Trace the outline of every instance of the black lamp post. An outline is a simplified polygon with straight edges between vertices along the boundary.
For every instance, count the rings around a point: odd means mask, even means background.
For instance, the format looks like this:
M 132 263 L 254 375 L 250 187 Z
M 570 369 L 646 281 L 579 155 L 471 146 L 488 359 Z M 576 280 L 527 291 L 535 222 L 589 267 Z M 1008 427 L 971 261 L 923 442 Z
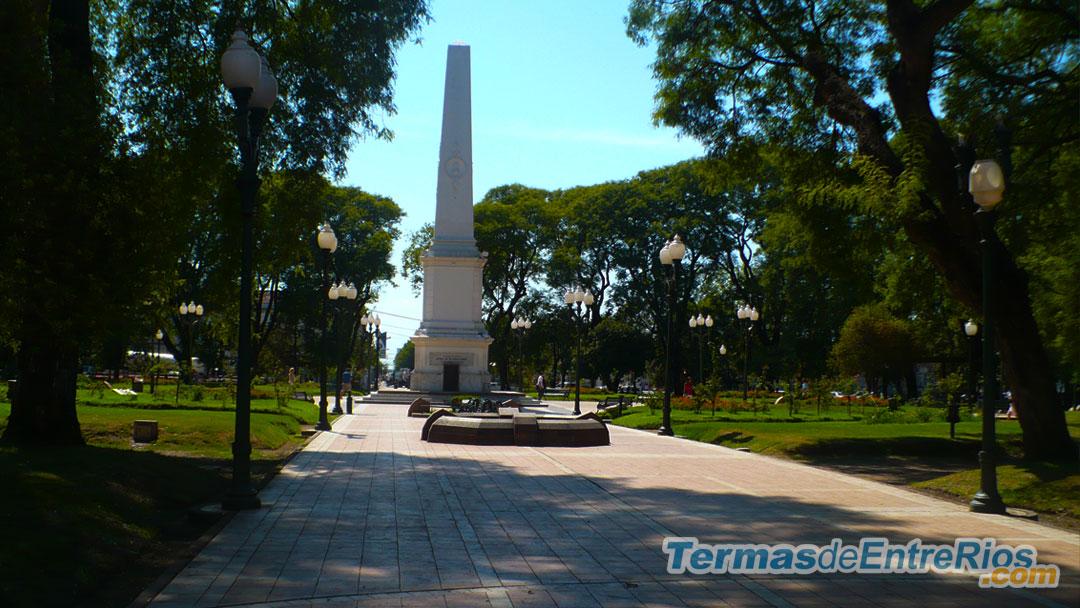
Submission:
M 370 392 L 376 392 L 378 388 L 379 353 L 378 349 L 379 337 L 380 333 L 378 328 L 381 324 L 381 318 L 377 316 L 365 316 L 362 320 L 362 324 L 366 325 L 369 333 L 373 336 L 373 371 L 371 378 L 369 389 Z
M 232 44 L 222 57 L 221 68 L 223 79 L 233 98 L 236 108 L 236 125 L 242 166 L 237 182 L 241 197 L 242 221 L 240 289 L 237 364 L 236 416 L 233 446 L 233 482 L 223 500 L 223 507 L 227 509 L 245 509 L 258 508 L 261 503 L 251 482 L 250 471 L 250 401 L 252 312 L 253 220 L 255 212 L 255 197 L 260 184 L 258 176 L 258 144 L 268 112 L 276 100 L 277 82 L 266 60 L 251 48 L 243 31 L 237 30 L 232 37 Z
M 329 346 L 327 323 L 327 297 L 321 301 L 321 312 L 320 316 L 321 332 L 320 365 L 320 417 L 315 429 L 323 431 L 332 429 L 327 417 L 327 357 Z M 322 292 L 329 294 L 333 291 L 328 285 L 327 274 L 331 255 L 337 248 L 337 239 L 332 229 L 328 223 L 323 223 L 317 238 L 318 246 L 322 250 L 321 281 Z
M 703 356 L 704 350 L 703 346 L 706 340 L 706 330 L 710 330 L 714 322 L 710 315 L 706 318 L 700 313 L 695 317 L 691 317 L 689 321 L 689 327 L 693 330 L 698 327 L 702 330 L 698 332 L 691 332 L 696 334 L 699 344 L 699 371 L 698 382 L 703 382 L 705 377 L 703 370 Z
M 158 329 L 155 334 L 154 349 L 155 363 L 154 372 L 151 379 L 151 394 L 156 395 L 156 386 L 158 374 L 158 369 L 160 365 L 160 348 L 164 335 L 162 330 Z
M 564 302 L 571 308 L 571 313 L 575 316 L 577 324 L 577 339 L 575 365 L 575 401 L 573 414 L 576 416 L 581 414 L 580 405 L 580 389 L 581 385 L 580 372 L 581 345 L 583 330 L 583 321 L 582 302 L 587 307 L 593 304 L 594 298 L 591 293 L 579 287 L 575 290 L 568 289 L 564 296 Z
M 337 337 L 338 363 L 336 375 L 335 403 L 332 413 L 339 415 L 344 413 L 341 406 L 342 392 L 343 370 L 345 363 L 345 354 L 341 342 L 341 332 L 339 331 Z M 342 308 L 347 307 L 350 302 L 356 299 L 357 292 L 355 286 L 351 285 L 346 286 L 342 281 L 336 285 L 331 287 L 328 292 L 328 298 L 332 301 L 340 303 Z M 342 310 L 338 309 L 335 312 L 335 324 L 340 326 L 342 317 Z
M 971 410 L 974 408 L 976 389 L 976 346 L 979 327 L 973 319 L 969 319 L 964 326 L 964 331 L 967 338 L 968 348 L 968 379 L 967 386 L 968 406 Z
M 726 356 L 727 352 L 726 345 L 722 344 L 718 351 L 722 358 L 722 362 L 721 381 L 722 385 L 727 383 L 723 381 L 727 375 L 726 366 Z
M 969 172 L 969 191 L 980 208 L 974 215 L 979 228 L 982 259 L 982 285 L 983 329 L 982 346 L 983 368 L 982 421 L 982 444 L 979 456 L 981 470 L 979 491 L 968 504 L 972 512 L 1003 514 L 1007 511 L 997 487 L 995 455 L 996 448 L 995 427 L 995 401 L 997 394 L 993 333 L 994 322 L 992 304 L 992 238 L 996 216 L 994 206 L 1001 201 L 1005 185 L 1005 179 L 1001 167 L 993 160 L 977 160 Z
M 196 305 L 193 301 L 188 304 L 182 304 L 179 308 L 179 313 L 187 328 L 186 353 L 187 373 L 190 374 L 189 378 L 189 382 L 193 382 L 194 376 L 193 357 L 192 353 L 193 345 L 193 326 L 198 322 L 197 317 L 203 316 L 204 310 L 203 305 Z M 178 401 L 182 376 L 177 378 L 177 388 L 175 398 L 176 404 Z
M 750 346 L 750 338 L 753 327 L 753 323 L 757 321 L 759 317 L 759 312 L 754 308 L 748 305 L 743 305 L 738 309 L 737 314 L 739 319 L 745 321 L 744 365 L 743 367 L 744 383 L 744 403 L 748 398 L 748 357 Z
M 671 352 L 674 346 L 672 332 L 672 322 L 679 271 L 686 248 L 677 234 L 672 240 L 667 243 L 660 251 L 659 256 L 662 265 L 672 267 L 671 277 L 666 281 L 667 301 L 664 394 L 662 413 L 662 423 L 658 435 L 670 436 L 674 435 L 671 422 L 671 409 L 670 404 L 672 380 L 671 367 Z
M 524 331 L 531 328 L 532 322 L 528 319 L 515 318 L 511 323 L 511 329 L 516 331 L 518 339 L 519 351 L 519 361 L 520 385 L 522 393 L 525 394 L 525 377 L 523 359 L 523 349 Z

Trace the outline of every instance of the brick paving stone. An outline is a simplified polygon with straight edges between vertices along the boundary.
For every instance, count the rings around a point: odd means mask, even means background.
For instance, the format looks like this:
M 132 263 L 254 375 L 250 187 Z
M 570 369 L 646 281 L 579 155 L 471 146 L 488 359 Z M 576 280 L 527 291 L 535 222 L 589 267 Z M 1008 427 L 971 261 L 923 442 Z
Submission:
M 282 608 L 289 606 L 719 606 L 951 606 L 1076 606 L 1080 583 L 1080 536 L 1025 520 L 969 513 L 964 507 L 825 469 L 611 426 L 612 445 L 589 448 L 547 448 L 429 444 L 418 440 L 423 419 L 407 418 L 401 405 L 359 404 L 354 415 L 337 418 L 334 430 L 318 434 L 261 493 L 266 508 L 237 514 L 151 603 L 152 607 L 242 605 Z M 829 543 L 834 537 L 851 544 L 866 536 L 884 537 L 899 545 L 920 537 L 924 542 L 949 543 L 956 537 L 995 537 L 999 544 L 1035 545 L 1040 562 L 1061 567 L 1063 588 L 1047 590 L 981 590 L 974 575 L 669 575 L 661 545 L 666 536 L 694 536 L 704 543 Z M 554 403 L 545 413 L 566 413 L 568 408 Z

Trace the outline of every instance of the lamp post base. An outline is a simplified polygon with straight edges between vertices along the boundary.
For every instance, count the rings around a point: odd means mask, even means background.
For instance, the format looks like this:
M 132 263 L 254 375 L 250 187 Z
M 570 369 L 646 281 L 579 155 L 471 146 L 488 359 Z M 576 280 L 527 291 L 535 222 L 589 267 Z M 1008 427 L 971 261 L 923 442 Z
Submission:
M 331 425 L 327 422 L 321 421 L 315 425 L 315 429 L 321 431 L 327 431 L 332 429 Z
M 661 436 L 674 436 L 674 433 L 671 427 L 665 426 L 661 426 L 659 429 L 657 434 Z
M 1000 496 L 992 496 L 980 490 L 969 503 L 969 510 L 972 512 L 990 514 L 1006 514 L 1007 509 L 1003 501 Z
M 248 510 L 257 509 L 262 506 L 256 490 L 249 486 L 242 488 L 230 488 L 222 500 L 222 508 L 226 510 Z

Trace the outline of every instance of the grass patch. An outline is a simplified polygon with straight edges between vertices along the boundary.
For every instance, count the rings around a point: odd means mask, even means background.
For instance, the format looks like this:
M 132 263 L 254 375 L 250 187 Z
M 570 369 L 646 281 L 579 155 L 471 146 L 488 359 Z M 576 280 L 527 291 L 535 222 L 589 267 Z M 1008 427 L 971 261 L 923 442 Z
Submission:
M 1080 522 L 1080 474 L 1075 463 L 1030 463 L 1022 462 L 997 466 L 999 492 L 1006 505 L 1026 508 Z M 969 501 L 980 488 L 980 470 L 969 470 L 926 481 L 914 483 L 914 487 L 942 493 Z
M 91 389 L 78 392 L 77 411 L 86 447 L 0 446 L 0 475 L 4 479 L 6 499 L 0 533 L 0 605 L 67 606 L 126 606 L 208 527 L 187 521 L 189 507 L 220 500 L 231 478 L 231 447 L 235 422 L 234 404 L 182 398 L 178 408 L 167 394 L 125 396 Z M 252 400 L 251 433 L 253 447 L 252 469 L 256 484 L 264 483 L 302 442 L 301 428 L 318 420 L 318 408 L 312 403 L 291 400 L 283 409 L 272 399 Z M 132 444 L 132 426 L 135 419 L 157 419 L 160 439 L 154 444 Z M 11 404 L 0 403 L 0 433 L 6 424 Z

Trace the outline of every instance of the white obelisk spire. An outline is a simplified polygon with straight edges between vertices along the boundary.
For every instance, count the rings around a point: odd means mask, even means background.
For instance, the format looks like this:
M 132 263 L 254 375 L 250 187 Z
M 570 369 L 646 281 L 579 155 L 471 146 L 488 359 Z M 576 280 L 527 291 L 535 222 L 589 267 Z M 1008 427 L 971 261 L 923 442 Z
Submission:
M 459 43 L 450 46 L 448 50 L 444 96 L 444 102 L 437 188 L 435 232 L 432 253 L 438 255 L 456 250 L 462 253 L 475 253 L 472 178 L 471 99 L 470 47 Z
M 436 218 L 432 243 L 420 260 L 424 269 L 423 322 L 411 339 L 415 346 L 415 366 L 410 382 L 412 390 L 481 393 L 489 391 L 488 347 L 492 340 L 487 333 L 482 318 L 482 272 L 487 256 L 479 253 L 475 245 L 473 217 L 470 47 L 458 42 L 448 48 L 442 129 L 436 199 Z

